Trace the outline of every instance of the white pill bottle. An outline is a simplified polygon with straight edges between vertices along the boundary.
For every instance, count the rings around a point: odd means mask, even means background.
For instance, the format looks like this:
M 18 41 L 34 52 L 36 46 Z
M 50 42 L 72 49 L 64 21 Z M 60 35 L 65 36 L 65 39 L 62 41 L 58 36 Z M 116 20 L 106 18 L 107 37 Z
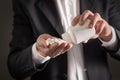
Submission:
M 75 26 L 70 27 L 67 31 L 68 32 L 66 32 L 61 35 L 63 39 L 64 40 L 71 43 L 76 44 L 78 44 L 85 40 L 90 39 L 94 34 L 95 36 L 95 28 L 90 28 L 88 27 L 90 22 L 89 18 L 87 21 L 86 19 L 86 22 L 81 26 L 78 24 Z

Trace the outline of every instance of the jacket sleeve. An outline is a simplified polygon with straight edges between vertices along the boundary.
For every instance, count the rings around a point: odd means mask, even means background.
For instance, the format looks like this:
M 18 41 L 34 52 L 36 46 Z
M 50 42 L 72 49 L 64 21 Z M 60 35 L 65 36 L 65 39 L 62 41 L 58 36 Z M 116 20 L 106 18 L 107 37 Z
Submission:
M 109 50 L 105 49 L 110 53 L 111 56 L 119 60 L 120 60 L 120 14 L 118 10 L 117 11 L 117 7 L 115 3 L 116 2 L 114 2 L 111 0 L 110 1 L 108 9 L 109 10 L 108 13 L 108 18 L 109 16 L 108 21 L 110 25 L 112 25 L 116 32 L 118 43 L 116 49 L 117 50 Z
M 38 70 L 33 62 L 32 57 L 32 46 L 35 41 L 35 39 L 33 33 L 33 32 L 30 21 L 29 20 L 27 15 L 26 15 L 24 10 L 23 7 L 19 1 L 20 0 L 13 0 L 13 9 L 14 15 L 13 17 L 14 21 L 13 19 L 13 24 L 12 39 L 10 43 L 10 52 L 8 56 L 8 68 L 10 73 L 14 78 L 21 79 L 32 75 L 38 71 Z

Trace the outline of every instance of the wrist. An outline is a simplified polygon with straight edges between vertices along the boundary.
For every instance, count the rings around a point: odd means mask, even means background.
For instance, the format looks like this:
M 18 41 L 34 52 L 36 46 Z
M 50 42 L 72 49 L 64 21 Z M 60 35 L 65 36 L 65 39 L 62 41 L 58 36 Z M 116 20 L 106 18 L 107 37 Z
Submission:
M 107 36 L 100 36 L 101 39 L 106 42 L 110 41 L 112 38 L 112 33 Z
M 103 40 L 103 41 L 108 42 L 112 39 L 112 30 L 110 26 L 109 28 L 103 31 L 103 33 L 101 33 L 99 37 Z
M 32 58 L 35 63 L 36 64 L 40 64 L 45 62 L 49 60 L 51 58 L 49 56 L 45 57 L 44 57 L 41 55 L 40 54 L 37 50 L 36 47 L 36 43 L 34 43 L 32 47 Z

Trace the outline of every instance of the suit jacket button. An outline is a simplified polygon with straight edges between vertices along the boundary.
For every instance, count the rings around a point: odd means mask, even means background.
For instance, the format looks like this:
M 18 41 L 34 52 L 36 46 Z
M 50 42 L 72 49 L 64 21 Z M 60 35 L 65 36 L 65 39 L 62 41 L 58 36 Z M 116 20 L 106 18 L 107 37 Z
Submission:
M 65 73 L 64 72 L 63 76 L 65 80 L 67 80 L 67 74 Z

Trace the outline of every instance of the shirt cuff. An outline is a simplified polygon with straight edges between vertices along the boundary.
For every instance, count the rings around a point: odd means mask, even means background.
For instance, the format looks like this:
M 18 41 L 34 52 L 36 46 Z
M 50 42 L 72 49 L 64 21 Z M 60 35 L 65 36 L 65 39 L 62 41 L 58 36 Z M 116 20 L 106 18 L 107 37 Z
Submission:
M 117 39 L 115 31 L 111 26 L 112 32 L 112 39 L 110 41 L 106 42 L 99 38 L 99 39 L 102 43 L 102 47 L 103 46 L 108 49 L 112 50 L 116 49 L 117 45 Z
M 50 57 L 49 56 L 45 57 L 44 57 L 41 55 L 40 54 L 37 50 L 36 47 L 36 43 L 34 43 L 32 47 L 32 58 L 35 63 L 36 64 L 40 64 L 44 63 L 50 59 Z

